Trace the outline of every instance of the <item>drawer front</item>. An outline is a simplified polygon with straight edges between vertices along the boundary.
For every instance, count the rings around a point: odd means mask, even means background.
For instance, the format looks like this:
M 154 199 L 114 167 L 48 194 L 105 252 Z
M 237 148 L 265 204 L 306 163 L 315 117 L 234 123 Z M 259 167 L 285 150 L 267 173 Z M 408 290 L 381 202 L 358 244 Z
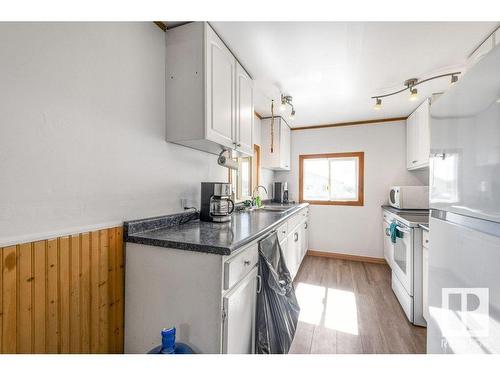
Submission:
M 287 237 L 287 222 L 285 222 L 285 223 L 278 227 L 277 229 L 277 233 L 279 241 L 280 242 L 285 238 Z
M 229 289 L 245 276 L 258 262 L 258 243 L 256 243 L 251 245 L 244 250 L 239 254 L 225 262 L 224 265 L 224 288 L 225 290 Z
M 422 230 L 422 243 L 423 247 L 427 248 L 428 250 L 429 246 L 429 232 L 425 230 Z

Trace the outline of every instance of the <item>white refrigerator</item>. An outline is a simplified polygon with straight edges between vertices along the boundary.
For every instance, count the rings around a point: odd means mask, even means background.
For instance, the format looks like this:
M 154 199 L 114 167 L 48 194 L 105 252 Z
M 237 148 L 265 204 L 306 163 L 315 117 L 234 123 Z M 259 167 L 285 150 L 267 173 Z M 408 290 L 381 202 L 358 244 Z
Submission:
M 431 111 L 430 205 L 431 209 L 429 263 L 429 316 L 427 336 L 427 353 L 500 353 L 500 46 L 498 46 L 464 74 L 463 78 L 432 104 Z

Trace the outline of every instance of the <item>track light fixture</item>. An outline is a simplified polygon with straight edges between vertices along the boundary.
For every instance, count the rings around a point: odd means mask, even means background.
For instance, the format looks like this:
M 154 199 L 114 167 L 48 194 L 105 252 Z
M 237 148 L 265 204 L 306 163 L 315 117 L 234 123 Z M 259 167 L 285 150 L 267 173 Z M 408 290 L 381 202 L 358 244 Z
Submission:
M 436 79 L 449 76 L 451 77 L 451 84 L 455 84 L 458 80 L 458 76 L 462 72 L 455 72 L 451 73 L 448 73 L 435 76 L 420 81 L 416 78 L 411 78 L 406 80 L 403 84 L 405 87 L 401 89 L 387 94 L 372 96 L 371 98 L 376 100 L 376 103 L 374 107 L 375 110 L 381 110 L 381 98 L 387 97 L 398 94 L 404 91 L 409 90 L 410 94 L 409 100 L 414 101 L 418 100 L 418 91 L 416 87 L 417 86 L 423 83 Z
M 416 101 L 418 98 L 418 90 L 416 88 L 412 88 L 414 89 L 411 89 L 411 92 L 409 100 L 412 101 Z
M 289 117 L 290 119 L 294 119 L 295 115 L 295 111 L 294 107 L 292 103 L 293 97 L 289 95 L 285 95 L 281 94 L 281 103 L 280 108 L 281 112 L 284 112 L 286 110 L 286 106 L 289 105 L 290 105 L 292 109 Z

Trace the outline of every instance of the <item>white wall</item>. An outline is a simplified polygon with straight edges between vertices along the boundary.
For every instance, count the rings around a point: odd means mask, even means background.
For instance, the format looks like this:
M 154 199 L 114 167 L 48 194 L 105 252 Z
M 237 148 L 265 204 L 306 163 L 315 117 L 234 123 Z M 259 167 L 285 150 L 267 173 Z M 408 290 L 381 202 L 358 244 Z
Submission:
M 165 58 L 164 33 L 151 22 L 139 23 L 0 23 L 0 245 L 24 239 L 42 238 L 49 232 L 54 234 L 75 231 L 88 227 L 117 224 L 124 220 L 181 211 L 180 198 L 189 198 L 189 204 L 199 206 L 200 181 L 214 180 L 227 181 L 227 169 L 217 166 L 216 156 L 165 142 Z
M 261 179 L 260 184 L 266 188 L 268 193 L 267 197 L 260 191 L 264 199 L 269 198 L 267 199 L 272 199 L 273 190 L 274 175 L 274 171 L 269 169 L 261 168 L 261 176 L 260 174 Z M 256 115 L 254 118 L 254 143 L 261 146 L 261 159 L 263 153 L 261 140 L 262 128 L 262 122 Z
M 364 207 L 315 205 L 311 206 L 310 241 L 309 249 L 314 250 L 383 258 L 381 205 L 387 203 L 388 189 L 393 185 L 420 185 L 428 183 L 427 172 L 410 173 L 406 169 L 406 130 L 405 121 L 398 122 L 296 131 L 292 131 L 291 144 L 292 159 L 290 172 L 276 172 L 276 179 L 290 182 L 290 199 L 298 200 L 298 173 L 299 169 L 298 158 L 300 154 L 347 152 L 365 151 L 364 195 Z

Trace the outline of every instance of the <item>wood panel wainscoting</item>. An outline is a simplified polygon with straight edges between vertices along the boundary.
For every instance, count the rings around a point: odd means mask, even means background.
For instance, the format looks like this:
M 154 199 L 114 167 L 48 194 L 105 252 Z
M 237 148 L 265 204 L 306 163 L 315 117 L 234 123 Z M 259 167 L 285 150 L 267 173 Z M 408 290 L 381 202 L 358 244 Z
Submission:
M 123 353 L 124 299 L 124 266 L 123 227 L 110 228 L 0 248 L 0 353 Z
M 331 258 L 343 260 L 354 261 L 369 263 L 382 264 L 387 264 L 384 258 L 371 257 L 354 255 L 348 254 L 329 252 L 311 250 L 307 250 L 307 255 L 311 256 Z

